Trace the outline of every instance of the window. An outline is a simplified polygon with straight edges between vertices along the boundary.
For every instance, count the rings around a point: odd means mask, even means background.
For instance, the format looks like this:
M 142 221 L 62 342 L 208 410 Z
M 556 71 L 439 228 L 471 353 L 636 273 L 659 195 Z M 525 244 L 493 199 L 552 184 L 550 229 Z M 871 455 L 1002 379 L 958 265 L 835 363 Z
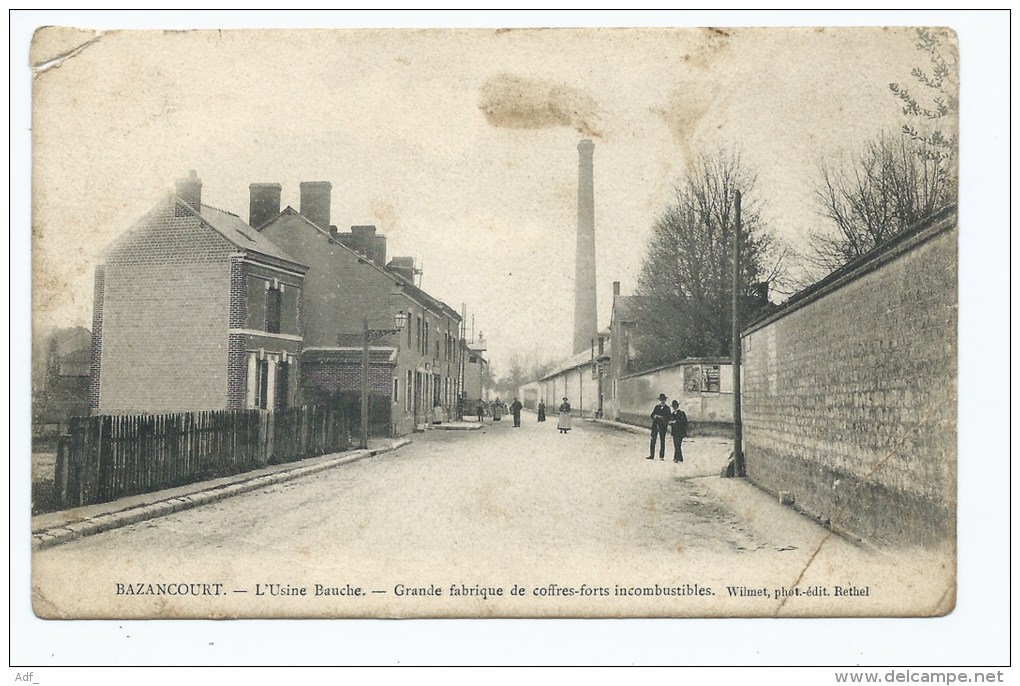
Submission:
M 277 367 L 275 401 L 276 408 L 281 410 L 286 409 L 289 405 L 289 364 L 285 362 L 281 362 Z
M 419 315 L 417 318 L 417 333 L 416 344 L 420 352 L 422 350 L 422 346 L 423 334 L 424 330 L 422 317 Z
M 427 355 L 429 350 L 429 323 L 425 320 L 424 327 L 424 333 L 422 349 L 422 354 Z
M 407 329 L 407 343 L 409 350 L 413 344 L 412 336 L 413 332 L 413 328 L 410 324 L 412 320 L 413 311 L 409 307 L 408 314 L 408 318 L 406 323 Z
M 281 289 L 271 287 L 266 290 L 266 325 L 265 330 L 270 333 L 281 333 L 281 326 L 282 294 Z
M 399 403 L 400 396 L 399 391 L 399 379 L 393 377 L 393 385 L 391 399 L 392 403 Z
M 254 407 L 258 409 L 266 409 L 268 390 L 268 360 L 265 359 L 256 361 L 256 377 L 255 384 L 256 392 L 255 396 Z
M 412 370 L 407 370 L 407 377 L 405 387 L 405 403 L 404 408 L 405 412 L 409 412 L 412 404 L 412 399 L 413 383 Z

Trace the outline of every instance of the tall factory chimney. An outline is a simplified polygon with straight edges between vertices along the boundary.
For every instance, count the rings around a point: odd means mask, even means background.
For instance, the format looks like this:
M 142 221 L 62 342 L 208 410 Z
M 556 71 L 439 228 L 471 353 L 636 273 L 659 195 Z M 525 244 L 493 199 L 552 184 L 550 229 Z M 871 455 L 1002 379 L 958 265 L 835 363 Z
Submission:
M 575 300 L 573 349 L 575 354 L 579 353 L 590 348 L 593 338 L 597 336 L 596 264 L 595 257 L 593 162 L 594 143 L 590 140 L 585 139 L 578 144 L 579 160 L 577 226 L 577 242 L 575 276 Z

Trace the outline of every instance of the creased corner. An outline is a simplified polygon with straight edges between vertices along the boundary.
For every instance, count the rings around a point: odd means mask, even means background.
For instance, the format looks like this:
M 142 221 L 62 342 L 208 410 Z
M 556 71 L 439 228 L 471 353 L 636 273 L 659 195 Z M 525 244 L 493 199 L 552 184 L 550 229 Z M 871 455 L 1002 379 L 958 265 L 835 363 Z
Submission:
M 68 60 L 76 56 L 105 36 L 107 32 L 61 27 L 41 27 L 34 33 L 29 56 L 29 62 L 34 76 L 59 67 Z

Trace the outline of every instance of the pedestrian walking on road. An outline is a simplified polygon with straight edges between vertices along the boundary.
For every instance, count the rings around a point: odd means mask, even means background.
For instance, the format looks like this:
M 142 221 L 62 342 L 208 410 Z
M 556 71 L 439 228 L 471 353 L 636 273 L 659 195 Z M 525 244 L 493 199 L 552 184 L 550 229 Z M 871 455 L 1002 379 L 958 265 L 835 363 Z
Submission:
M 516 428 L 521 427 L 521 415 L 522 405 L 516 396 L 514 398 L 513 402 L 510 406 L 510 411 L 513 417 L 514 424 L 512 425 Z
M 493 421 L 501 421 L 503 410 L 503 403 L 497 398 L 493 405 Z
M 485 409 L 482 401 L 480 399 L 476 406 L 476 411 L 478 422 L 482 423 L 483 421 Z
M 679 406 L 679 402 L 675 400 L 671 402 L 673 410 L 669 424 L 671 429 L 674 447 L 674 455 L 673 462 L 678 463 L 683 462 L 682 447 L 683 438 L 687 437 L 688 425 L 688 419 L 686 413 Z
M 570 431 L 571 427 L 571 407 L 566 396 L 564 397 L 562 402 L 558 409 L 558 427 L 559 432 L 565 434 Z
M 657 437 L 659 441 L 659 457 L 660 461 L 664 461 L 665 444 L 665 437 L 668 425 L 672 414 L 669 407 L 666 402 L 667 398 L 665 394 L 660 393 L 658 397 L 659 402 L 653 409 L 650 415 L 652 421 L 649 454 L 646 459 L 650 460 L 654 460 L 654 455 Z
M 537 422 L 546 422 L 546 407 L 544 401 L 539 401 L 538 408 L 538 417 Z

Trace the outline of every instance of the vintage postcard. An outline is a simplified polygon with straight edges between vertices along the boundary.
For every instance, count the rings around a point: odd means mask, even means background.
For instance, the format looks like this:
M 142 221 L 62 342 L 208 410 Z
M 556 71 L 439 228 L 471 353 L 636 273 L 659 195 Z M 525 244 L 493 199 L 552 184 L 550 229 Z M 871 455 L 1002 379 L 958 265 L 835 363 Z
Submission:
M 32 605 L 39 618 L 754 617 L 936 617 L 956 604 L 958 48 L 954 31 L 940 27 L 436 30 L 113 30 L 46 26 L 32 41 Z

